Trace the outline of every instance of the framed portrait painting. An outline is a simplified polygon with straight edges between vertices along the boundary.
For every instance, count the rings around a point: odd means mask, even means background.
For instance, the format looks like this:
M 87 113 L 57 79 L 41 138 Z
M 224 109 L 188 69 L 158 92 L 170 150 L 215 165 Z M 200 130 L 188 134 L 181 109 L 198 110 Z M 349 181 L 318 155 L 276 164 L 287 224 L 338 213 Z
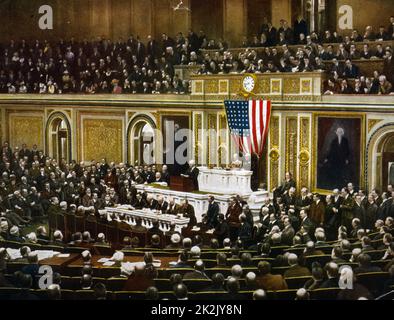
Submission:
M 315 129 L 314 184 L 314 188 L 319 191 L 330 191 L 336 188 L 340 189 L 344 187 L 351 181 L 356 188 L 364 185 L 364 164 L 363 160 L 364 146 L 363 142 L 364 132 L 364 117 L 361 115 L 316 115 L 314 122 Z

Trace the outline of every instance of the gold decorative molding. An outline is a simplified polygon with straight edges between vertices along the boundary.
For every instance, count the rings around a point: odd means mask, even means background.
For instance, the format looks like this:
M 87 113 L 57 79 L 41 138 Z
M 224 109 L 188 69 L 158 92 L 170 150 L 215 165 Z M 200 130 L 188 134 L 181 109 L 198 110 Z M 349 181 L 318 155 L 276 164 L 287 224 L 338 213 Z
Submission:
M 202 114 L 200 113 L 196 113 L 195 112 L 193 121 L 194 133 L 194 158 L 197 164 L 201 164 L 200 161 L 199 156 L 200 158 L 199 149 L 202 145 L 201 136 L 198 134 L 202 131 L 199 130 L 202 130 Z
M 284 93 L 289 94 L 299 94 L 300 92 L 300 82 L 298 78 L 284 78 L 284 82 L 283 89 Z
M 196 80 L 194 83 L 194 90 L 195 94 L 203 94 L 203 80 Z
M 83 147 L 83 160 L 88 161 L 93 159 L 98 160 L 106 157 L 108 161 L 122 162 L 123 148 L 123 127 L 122 120 L 110 119 L 91 119 L 87 118 L 82 120 L 83 128 L 83 139 L 82 143 Z
M 216 165 L 216 161 L 212 160 L 217 158 L 217 138 L 215 135 L 214 139 L 211 139 L 211 133 L 210 129 L 217 130 L 217 113 L 209 113 L 208 116 L 208 135 L 207 139 L 208 139 L 207 143 L 208 147 L 207 154 L 208 158 L 207 161 L 208 165 Z
M 296 177 L 297 167 L 297 118 L 295 117 L 287 117 L 286 122 L 286 156 L 285 171 L 288 171 L 292 173 L 294 177 Z
M 382 119 L 368 119 L 368 134 L 376 124 L 384 120 Z
M 281 93 L 282 79 L 271 79 L 271 94 L 279 94 Z
M 309 188 L 309 183 L 310 179 L 309 175 L 310 155 L 311 150 L 310 149 L 310 117 L 300 117 L 300 130 L 299 128 L 300 135 L 300 151 L 298 156 L 299 164 L 298 188 L 304 187 L 304 186 Z
M 230 145 L 227 136 L 227 120 L 226 115 L 224 112 L 220 112 L 218 116 L 219 117 L 218 122 L 219 120 L 219 131 L 218 140 L 219 138 L 218 145 L 219 145 L 218 152 L 218 162 L 219 166 L 221 166 L 225 164 L 225 160 L 223 163 L 223 158 L 226 159 L 227 149 L 228 151 L 228 146 Z M 225 135 L 222 134 L 225 133 Z
M 11 146 L 14 147 L 18 146 L 19 148 L 25 142 L 30 149 L 36 143 L 39 149 L 44 149 L 43 137 L 44 138 L 43 131 L 44 133 L 43 124 L 43 117 L 39 116 L 22 116 L 9 114 L 9 131 L 10 135 L 9 138 Z
M 308 94 L 312 93 L 312 79 L 305 79 L 301 78 L 300 80 L 301 84 L 301 94 Z
M 229 80 L 225 79 L 226 80 L 219 80 L 219 94 L 228 94 L 229 92 Z
M 269 94 L 270 92 L 270 83 L 269 79 L 259 79 L 257 82 L 257 87 L 256 92 L 260 94 Z
M 230 79 L 229 86 L 229 92 L 232 94 L 236 94 L 241 91 L 241 80 L 240 78 L 238 79 Z
M 269 139 L 270 137 L 269 155 L 270 159 L 269 163 L 270 173 L 270 189 L 272 189 L 278 185 L 279 181 L 279 161 L 280 155 L 279 146 L 280 140 L 279 142 L 280 134 L 279 136 L 280 128 L 280 120 L 279 116 L 271 116 L 270 124 Z
M 212 79 L 208 80 L 204 80 L 205 84 L 204 92 L 207 94 L 218 94 L 219 90 L 219 86 L 218 81 L 217 79 Z

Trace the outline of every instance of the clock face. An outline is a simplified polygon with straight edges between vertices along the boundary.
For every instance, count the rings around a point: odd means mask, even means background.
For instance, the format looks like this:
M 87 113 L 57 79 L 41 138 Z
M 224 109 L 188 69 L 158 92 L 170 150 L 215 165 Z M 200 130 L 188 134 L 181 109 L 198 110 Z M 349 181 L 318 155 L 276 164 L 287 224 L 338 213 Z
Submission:
M 243 87 L 244 91 L 248 92 L 248 93 L 252 92 L 255 86 L 255 79 L 251 76 L 245 76 L 243 80 Z

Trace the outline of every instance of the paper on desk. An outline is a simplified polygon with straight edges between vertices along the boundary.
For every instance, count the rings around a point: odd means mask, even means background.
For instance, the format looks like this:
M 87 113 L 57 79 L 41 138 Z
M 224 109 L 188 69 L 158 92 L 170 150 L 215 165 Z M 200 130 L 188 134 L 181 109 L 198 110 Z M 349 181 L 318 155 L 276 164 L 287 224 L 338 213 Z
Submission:
M 58 254 L 57 257 L 60 258 L 66 258 L 70 257 L 70 254 Z
M 105 263 L 104 261 L 103 266 L 111 266 L 115 264 L 115 262 L 113 261 L 108 261 L 106 262 Z
M 20 254 L 20 250 L 18 249 L 7 248 L 6 250 L 10 258 L 10 260 L 14 260 L 22 258 L 22 255 Z
M 192 229 L 192 231 L 200 231 L 200 228 L 196 226 L 195 225 Z
M 99 263 L 103 263 L 107 262 L 111 260 L 110 258 L 102 258 L 98 260 Z
M 161 261 L 159 260 L 153 260 L 153 263 L 152 263 L 154 267 L 159 268 L 161 265 Z
M 214 229 L 213 229 L 206 231 L 206 234 L 213 234 L 214 233 Z
M 61 252 L 57 252 L 50 250 L 35 250 L 37 251 L 32 251 L 36 253 L 37 253 L 38 259 L 39 261 L 47 259 L 53 258 L 54 255 L 56 255 L 56 253 L 60 253 Z

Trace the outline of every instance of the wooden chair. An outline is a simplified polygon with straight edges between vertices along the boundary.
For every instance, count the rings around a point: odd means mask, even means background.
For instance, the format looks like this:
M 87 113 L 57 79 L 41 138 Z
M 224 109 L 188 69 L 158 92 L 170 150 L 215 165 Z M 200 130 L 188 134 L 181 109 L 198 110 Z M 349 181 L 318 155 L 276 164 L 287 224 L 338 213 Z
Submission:
M 107 237 L 108 241 L 112 244 L 117 244 L 119 243 L 119 239 L 118 228 L 115 227 L 111 225 L 107 225 Z
M 302 288 L 307 281 L 311 279 L 311 277 L 309 276 L 304 276 L 300 277 L 292 277 L 286 278 L 286 282 L 288 286 L 289 289 L 297 289 Z
M 57 214 L 55 215 L 56 221 L 56 228 L 61 231 L 63 235 L 66 233 L 66 225 L 65 216 L 62 214 Z
M 72 290 L 76 290 L 80 288 L 81 276 L 72 276 L 74 277 L 68 276 L 62 276 L 61 279 L 61 288 L 63 289 Z
M 319 262 L 319 264 L 323 267 L 329 262 L 332 260 L 331 255 L 315 255 L 313 256 L 307 256 L 305 259 L 305 266 L 306 266 L 310 269 L 313 262 Z
M 290 267 L 288 266 L 284 266 L 282 267 L 274 267 L 271 269 L 271 273 L 274 274 L 279 274 L 283 275 Z
M 76 232 L 84 232 L 85 230 L 85 217 L 75 216 L 75 226 Z
M 231 275 L 231 268 L 207 268 L 206 270 L 205 268 L 205 272 L 210 278 L 216 273 L 222 273 L 225 278 Z
M 158 269 L 158 278 L 169 278 L 172 274 L 177 273 L 181 274 L 182 276 L 186 273 L 194 271 L 194 269 L 192 268 L 170 268 L 166 269 Z
M 93 248 L 96 253 L 96 254 L 101 255 L 108 256 L 112 256 L 114 252 L 114 248 L 113 250 L 112 247 L 105 245 L 97 245 L 97 244 L 93 246 Z
M 65 240 L 66 241 L 68 242 L 71 241 L 71 235 L 75 233 L 76 232 L 75 215 L 73 214 L 66 214 L 65 216 L 66 226 L 66 230 L 64 234 Z
M 95 300 L 94 293 L 94 291 L 92 290 L 76 290 L 74 293 L 74 300 L 85 301 L 91 300 Z
M 337 296 L 341 289 L 339 288 L 318 288 L 320 289 L 311 290 L 310 292 L 311 300 L 336 300 L 337 298 Z
M 144 248 L 147 243 L 147 233 L 145 232 L 133 232 L 132 230 L 131 236 L 133 237 L 137 237 L 139 240 L 139 246 Z
M 367 273 L 360 273 L 356 275 L 358 282 L 368 288 L 373 295 L 378 296 L 383 289 L 385 281 L 389 279 L 389 277 L 390 277 L 388 272 L 369 272 Z
M 158 279 L 154 279 L 155 285 L 156 288 L 160 291 L 167 291 L 172 290 L 172 287 L 169 279 L 161 278 L 156 278 Z
M 80 254 L 84 251 L 88 249 L 87 248 L 81 247 L 77 247 L 67 246 L 69 247 L 65 247 L 64 250 L 65 253 L 76 253 Z
M 195 279 L 184 279 L 183 282 L 186 286 L 190 292 L 195 292 L 202 291 L 208 287 L 212 284 L 212 281 L 209 279 L 205 280 Z
M 98 233 L 97 232 L 97 222 L 95 218 L 96 217 L 87 217 L 85 221 L 85 231 L 89 231 L 90 234 L 92 238 L 96 238 Z
M 297 290 L 295 289 L 290 289 L 286 290 L 279 290 L 274 293 L 275 300 L 293 300 L 295 299 Z
M 97 224 L 97 234 L 102 233 L 106 235 L 107 237 L 107 225 L 99 222 Z M 120 240 L 122 240 L 121 238 Z
M 120 273 L 120 267 L 105 267 L 103 268 L 94 268 L 94 274 L 95 276 L 107 279 L 113 277 L 119 277 Z
M 106 286 L 107 290 L 112 291 L 121 291 L 124 287 L 127 280 L 127 278 L 110 278 L 106 280 Z M 159 287 L 158 290 L 160 290 Z

